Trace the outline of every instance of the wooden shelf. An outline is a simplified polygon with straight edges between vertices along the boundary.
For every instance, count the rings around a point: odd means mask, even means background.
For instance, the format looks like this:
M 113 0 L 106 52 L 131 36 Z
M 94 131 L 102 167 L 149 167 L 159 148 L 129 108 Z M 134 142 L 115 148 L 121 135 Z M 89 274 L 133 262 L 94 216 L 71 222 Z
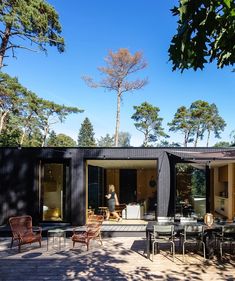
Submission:
M 226 166 L 219 167 L 219 181 L 222 182 L 228 182 L 228 165 L 224 165 Z

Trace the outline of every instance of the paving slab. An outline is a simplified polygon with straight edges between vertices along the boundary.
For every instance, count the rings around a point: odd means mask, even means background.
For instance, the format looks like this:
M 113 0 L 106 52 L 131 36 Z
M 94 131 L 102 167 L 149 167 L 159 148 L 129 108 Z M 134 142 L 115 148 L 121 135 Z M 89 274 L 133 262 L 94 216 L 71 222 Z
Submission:
M 18 247 L 9 248 L 10 242 L 10 238 L 0 238 L 0 281 L 33 281 L 44 280 L 48 281 L 69 280 L 92 280 L 96 281 L 107 280 L 169 280 L 228 280 L 230 281 L 235 280 L 235 257 L 228 253 L 222 261 L 216 258 L 204 261 L 202 257 L 198 254 L 188 252 L 185 263 L 181 253 L 177 253 L 174 262 L 169 251 L 162 251 L 154 256 L 154 262 L 146 258 L 146 242 L 144 238 L 130 237 L 103 238 L 103 246 L 100 246 L 98 242 L 92 241 L 90 250 L 86 252 L 86 247 L 78 244 L 72 249 L 72 241 L 67 238 L 65 247 L 62 243 L 60 248 L 57 240 L 51 241 L 47 252 L 47 242 L 45 238 L 40 249 L 37 243 L 30 245 L 22 245 L 22 253 L 18 253 Z

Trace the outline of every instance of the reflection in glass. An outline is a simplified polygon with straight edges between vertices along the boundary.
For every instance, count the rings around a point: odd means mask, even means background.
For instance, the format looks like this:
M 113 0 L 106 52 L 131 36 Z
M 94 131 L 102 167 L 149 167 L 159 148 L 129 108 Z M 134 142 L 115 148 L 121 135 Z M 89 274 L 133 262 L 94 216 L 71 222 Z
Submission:
M 43 214 L 43 220 L 46 221 L 59 221 L 63 220 L 63 164 L 51 163 L 47 163 L 49 164 L 44 164 L 44 176 L 42 179 L 42 194 Z
M 206 183 L 205 168 L 206 167 L 192 164 L 186 164 L 180 163 L 176 165 L 176 208 L 175 213 L 176 217 L 178 216 L 191 217 L 203 218 L 203 217 L 206 212 Z

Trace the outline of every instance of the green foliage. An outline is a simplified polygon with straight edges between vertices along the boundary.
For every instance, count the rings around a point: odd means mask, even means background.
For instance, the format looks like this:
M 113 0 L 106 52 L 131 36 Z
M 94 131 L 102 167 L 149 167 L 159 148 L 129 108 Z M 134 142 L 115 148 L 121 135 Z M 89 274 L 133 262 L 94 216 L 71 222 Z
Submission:
M 47 146 L 50 147 L 73 147 L 77 146 L 76 140 L 75 142 L 71 137 L 64 134 L 60 134 L 56 135 L 54 131 L 52 131 L 47 141 Z
M 207 117 L 210 113 L 210 107 L 209 103 L 201 100 L 196 100 L 198 101 L 193 102 L 190 107 L 190 113 L 193 126 L 194 141 L 194 145 L 196 148 L 199 139 L 203 139 L 204 133 L 206 129 L 207 121 Z
M 193 131 L 193 125 L 192 123 L 190 110 L 185 107 L 186 106 L 181 106 L 181 107 L 177 109 L 177 111 L 174 116 L 174 118 L 169 124 L 168 122 L 168 126 L 170 126 L 169 130 L 175 132 L 182 132 L 184 135 L 184 146 L 188 146 L 186 145 L 194 140 L 192 139 Z
M 46 143 L 48 144 L 46 145 L 50 147 L 57 146 L 57 136 L 55 131 L 53 129 L 50 133 Z
M 111 136 L 108 134 L 106 134 L 105 137 L 102 137 L 101 135 L 100 139 L 97 140 L 97 146 L 102 147 L 111 147 L 115 146 L 115 144 L 114 140 L 115 136 Z M 128 132 L 120 132 L 119 135 L 118 146 L 121 147 L 128 147 L 130 146 L 130 142 L 131 136 Z
M 191 180 L 191 184 L 192 196 L 195 197 L 205 197 L 206 195 L 206 183 L 205 170 L 195 169 L 193 169 Z
M 235 130 L 234 130 L 230 133 L 231 145 L 234 146 L 235 146 Z
M 216 143 L 215 142 L 214 147 L 226 147 L 224 148 L 229 147 L 231 146 L 231 143 L 226 141 L 221 141 Z
M 220 134 L 224 129 L 226 127 L 226 123 L 223 119 L 219 114 L 217 106 L 213 103 L 212 103 L 209 108 L 210 109 L 206 112 L 205 119 L 206 122 L 205 126 L 208 133 L 207 143 L 207 147 L 209 145 L 209 141 L 210 133 L 213 132 L 216 138 L 220 138 Z
M 22 143 L 20 143 L 21 146 L 30 147 L 41 147 L 43 142 L 43 135 L 40 129 L 36 127 L 33 127 L 31 131 L 24 136 Z M 22 134 L 21 136 L 21 141 L 22 139 Z
M 64 105 L 60 105 L 50 101 L 40 98 L 35 94 L 28 90 L 20 84 L 16 78 L 13 78 L 4 73 L 0 72 L 0 137 L 2 145 L 12 145 L 12 144 L 24 146 L 44 146 L 47 137 L 50 132 L 52 126 L 56 123 L 64 121 L 69 114 L 82 112 L 83 111 L 75 107 L 69 107 Z
M 101 135 L 100 139 L 97 140 L 97 146 L 102 147 L 113 147 L 114 145 L 114 137 L 109 135 L 110 134 L 106 134 L 103 138 Z
M 58 15 L 54 8 L 44 0 L 4 0 L 0 2 L 1 41 L 0 46 L 0 64 L 2 67 L 2 62 L 6 52 L 12 50 L 14 55 L 14 48 L 22 48 L 29 49 L 32 45 L 36 45 L 41 50 L 46 51 L 46 45 L 58 47 L 57 48 L 59 52 L 64 52 L 64 39 L 60 36 L 61 28 Z
M 176 167 L 176 173 L 177 191 L 179 199 L 183 200 L 186 198 L 201 197 L 205 197 L 206 195 L 206 181 L 205 170 L 203 169 L 198 169 L 189 164 L 183 163 L 177 163 L 175 169 Z
M 178 143 L 173 142 L 171 143 L 166 140 L 162 140 L 155 146 L 160 147 L 180 147 L 180 144 Z
M 196 100 L 198 101 L 193 102 L 189 108 L 182 106 L 178 109 L 174 116 L 174 118 L 168 125 L 170 126 L 169 130 L 175 132 L 182 132 L 184 135 L 184 146 L 186 147 L 190 142 L 194 141 L 194 146 L 196 147 L 199 139 L 203 139 L 206 131 L 207 133 L 207 146 L 209 145 L 209 141 L 212 131 L 217 139 L 220 137 L 220 133 L 225 129 L 226 124 L 222 117 L 219 114 L 217 106 L 214 103 L 210 104 L 208 102 L 200 100 Z
M 96 146 L 94 135 L 95 135 L 94 132 L 93 127 L 89 119 L 89 118 L 86 117 L 81 125 L 81 127 L 79 131 L 78 140 L 78 146 L 81 147 L 92 147 Z
M 214 1 L 204 0 L 197 1 L 193 0 L 179 0 L 179 6 L 172 9 L 173 15 L 178 17 L 178 31 L 173 37 L 168 51 L 170 59 L 173 64 L 173 70 L 179 69 L 183 71 L 186 69 L 193 68 L 194 70 L 203 69 L 206 63 L 216 61 L 218 68 L 222 68 L 225 66 L 233 66 L 235 61 L 235 4 L 234 0 L 212 0 Z
M 131 136 L 130 133 L 126 132 L 120 132 L 119 135 L 118 146 L 121 147 L 129 147 L 130 145 Z
M 115 146 L 119 146 L 119 139 L 120 117 L 121 100 L 124 93 L 129 92 L 133 92 L 137 90 L 142 89 L 147 83 L 147 79 L 138 79 L 133 75 L 137 72 L 145 68 L 146 68 L 147 64 L 143 57 L 143 55 L 141 52 L 137 52 L 132 55 L 127 48 L 120 48 L 116 53 L 111 51 L 105 59 L 106 63 L 106 66 L 97 68 L 104 76 L 98 83 L 94 82 L 92 78 L 88 76 L 82 77 L 89 87 L 96 88 L 100 87 L 105 89 L 108 91 L 112 91 L 116 93 L 117 99 L 116 124 L 115 129 L 114 140 Z
M 19 145 L 19 140 L 21 133 L 19 130 L 11 130 L 10 125 L 8 128 L 4 129 L 2 133 L 0 135 L 0 147 L 7 147 L 5 146 L 11 147 L 15 147 Z
M 134 113 L 131 118 L 136 122 L 134 124 L 137 130 L 138 130 L 144 134 L 144 138 L 143 145 L 145 147 L 149 145 L 149 143 L 153 143 L 157 141 L 159 137 L 167 137 L 167 136 L 164 132 L 164 130 L 161 125 L 163 119 L 158 116 L 160 109 L 146 102 L 144 102 L 139 106 L 134 106 L 135 113 Z

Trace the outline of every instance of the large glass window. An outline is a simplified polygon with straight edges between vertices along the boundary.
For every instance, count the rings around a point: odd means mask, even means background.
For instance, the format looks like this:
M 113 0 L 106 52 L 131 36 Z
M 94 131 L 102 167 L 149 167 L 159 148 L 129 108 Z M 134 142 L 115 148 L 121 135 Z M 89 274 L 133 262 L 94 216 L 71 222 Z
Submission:
M 176 166 L 176 208 L 175 212 L 176 216 L 184 216 L 189 217 L 193 216 L 198 218 L 202 218 L 206 212 L 206 180 L 205 167 L 199 165 L 178 163 Z
M 91 209 L 97 213 L 99 211 L 99 207 L 104 205 L 103 198 L 104 200 L 104 187 L 103 189 L 104 183 L 104 169 L 99 167 L 89 165 L 88 168 L 88 208 Z
M 64 175 L 63 164 L 55 163 L 45 163 L 42 167 L 41 191 L 42 208 L 43 216 L 43 221 L 62 221 L 64 217 L 63 214 L 64 207 L 63 204 L 64 180 Z

